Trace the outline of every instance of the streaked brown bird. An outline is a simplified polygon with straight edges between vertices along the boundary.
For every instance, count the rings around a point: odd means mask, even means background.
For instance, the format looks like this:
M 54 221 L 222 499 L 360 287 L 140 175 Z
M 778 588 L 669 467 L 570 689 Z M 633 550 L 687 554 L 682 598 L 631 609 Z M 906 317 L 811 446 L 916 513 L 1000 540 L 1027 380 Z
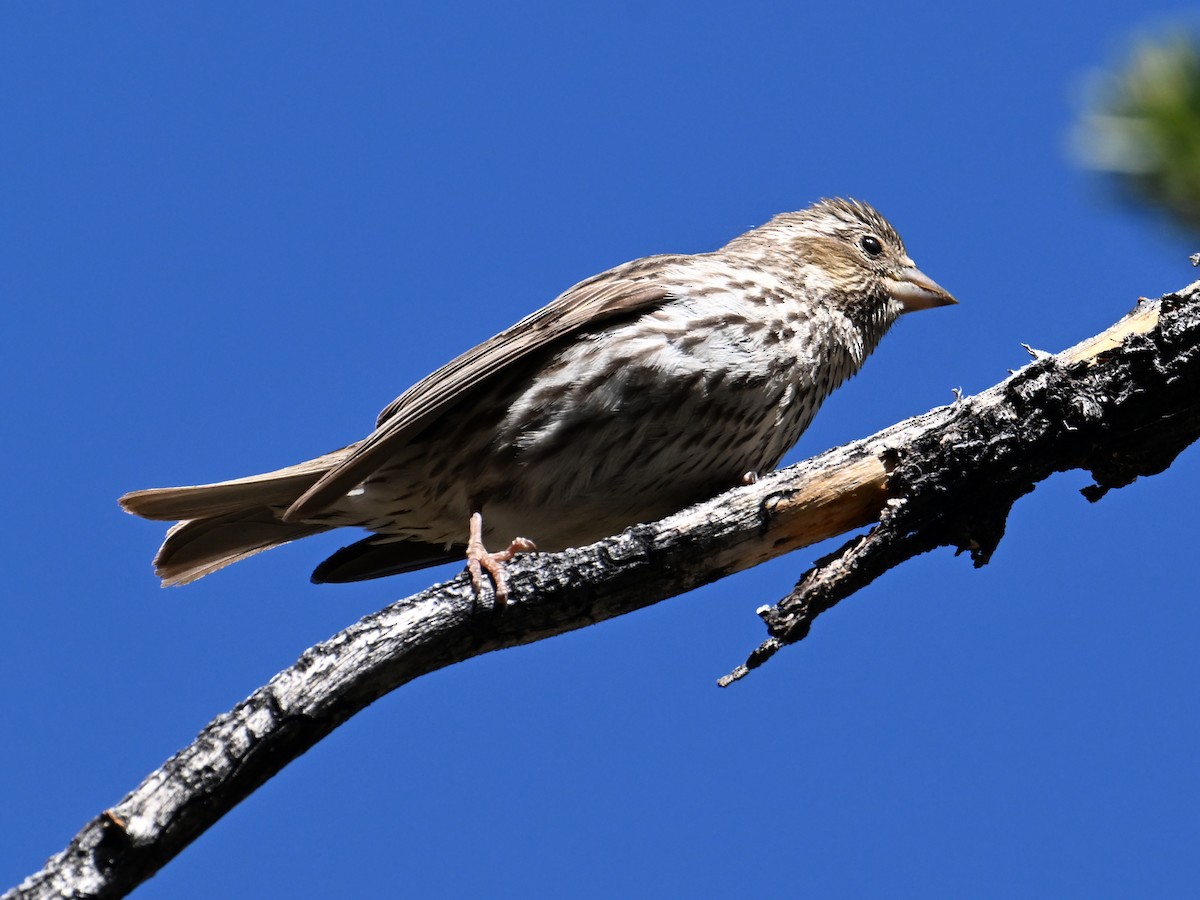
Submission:
M 543 551 L 583 545 L 714 495 L 774 466 L 797 440 L 829 393 L 854 373 L 902 313 L 955 303 L 954 297 L 916 268 L 894 228 L 872 206 L 852 200 L 834 199 L 776 217 L 711 253 L 654 256 L 635 260 L 578 283 L 545 307 L 448 363 L 403 393 L 379 415 L 373 434 L 349 447 L 277 471 L 210 485 L 143 490 L 120 498 L 125 510 L 150 519 L 175 521 L 154 561 L 164 585 L 184 584 L 262 550 L 339 526 L 359 526 L 375 534 L 334 553 L 311 576 L 316 583 L 353 581 L 409 571 L 466 556 L 478 591 L 484 569 L 493 577 L 498 604 L 507 599 L 502 562 L 534 544 L 518 538 L 504 551 L 488 554 L 483 543 L 527 533 Z

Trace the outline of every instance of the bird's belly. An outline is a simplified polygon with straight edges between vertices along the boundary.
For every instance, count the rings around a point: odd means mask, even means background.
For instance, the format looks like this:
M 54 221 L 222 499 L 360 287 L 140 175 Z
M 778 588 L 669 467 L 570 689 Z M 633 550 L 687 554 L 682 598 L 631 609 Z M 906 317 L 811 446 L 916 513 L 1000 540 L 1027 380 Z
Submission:
M 419 446 L 406 458 L 382 470 L 349 495 L 326 521 L 434 543 L 464 543 L 469 517 L 474 508 L 482 509 L 487 543 L 502 544 L 519 535 L 533 539 L 543 551 L 587 544 L 635 524 L 655 520 L 741 483 L 746 473 L 769 471 L 812 418 L 802 404 L 795 404 L 795 415 L 776 421 L 783 388 L 767 392 L 711 394 L 700 402 L 688 397 L 626 405 L 619 415 L 602 408 L 587 416 L 574 407 L 569 426 L 522 430 L 523 440 L 470 454 L 432 453 Z
M 597 414 L 595 418 L 576 418 L 568 428 L 534 437 L 518 446 L 502 486 L 483 502 L 485 526 L 501 542 L 517 535 L 529 537 L 547 551 L 589 543 L 638 523 L 652 521 L 742 483 L 747 473 L 770 471 L 807 425 L 813 412 L 800 403 L 788 405 L 787 387 L 780 385 L 767 390 L 739 390 L 726 395 L 716 391 L 701 398 L 691 395 L 646 404 L 644 410 L 624 409 L 622 415 Z M 788 406 L 780 417 L 781 404 Z

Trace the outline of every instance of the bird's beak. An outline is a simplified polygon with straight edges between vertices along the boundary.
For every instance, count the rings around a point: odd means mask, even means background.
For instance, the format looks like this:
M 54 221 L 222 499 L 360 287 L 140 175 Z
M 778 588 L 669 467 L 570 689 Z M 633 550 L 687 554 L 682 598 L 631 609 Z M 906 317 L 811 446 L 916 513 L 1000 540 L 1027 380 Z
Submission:
M 937 307 L 956 304 L 957 300 L 952 295 L 909 262 L 905 267 L 900 269 L 895 276 L 886 279 L 887 288 L 892 297 L 900 303 L 905 313 Z

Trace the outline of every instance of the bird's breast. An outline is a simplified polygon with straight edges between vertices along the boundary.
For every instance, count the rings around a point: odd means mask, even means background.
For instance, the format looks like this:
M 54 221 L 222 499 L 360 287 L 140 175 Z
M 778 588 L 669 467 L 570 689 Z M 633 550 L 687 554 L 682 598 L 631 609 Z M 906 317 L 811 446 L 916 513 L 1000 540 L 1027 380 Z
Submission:
M 503 497 L 492 501 L 519 508 L 514 517 L 541 519 L 548 510 L 562 526 L 564 510 L 603 536 L 609 530 L 663 515 L 737 484 L 745 473 L 769 471 L 806 428 L 826 394 L 845 376 L 846 354 L 824 343 L 809 314 L 791 312 L 783 305 L 708 307 L 697 302 L 669 304 L 634 321 L 583 339 L 561 351 L 513 400 L 498 431 L 497 455 L 512 460 Z

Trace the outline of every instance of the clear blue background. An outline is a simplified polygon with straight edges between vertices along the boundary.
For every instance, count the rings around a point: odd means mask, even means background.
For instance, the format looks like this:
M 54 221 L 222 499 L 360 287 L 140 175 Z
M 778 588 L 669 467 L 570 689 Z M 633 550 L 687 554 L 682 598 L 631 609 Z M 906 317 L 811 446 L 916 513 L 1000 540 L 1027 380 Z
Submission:
M 1119 60 L 1129 34 L 1174 12 L 1155 3 L 874 4 L 618 4 L 6 3 L 0 10 L 4 479 L 0 777 L 0 887 L 16 883 L 199 731 L 310 646 L 367 613 L 460 570 L 456 567 L 353 586 L 310 586 L 310 568 L 353 535 L 328 535 L 263 555 L 188 588 L 160 591 L 148 565 L 164 528 L 123 515 L 115 499 L 130 488 L 224 479 L 290 463 L 363 436 L 379 409 L 415 379 L 596 271 L 653 252 L 708 250 L 774 213 L 832 194 L 869 199 L 897 224 L 920 266 L 959 296 L 961 306 L 904 319 L 858 378 L 832 398 L 793 456 L 808 455 L 992 384 L 1028 360 L 1019 343 L 1057 351 L 1107 326 L 1135 303 L 1191 281 L 1186 254 L 1199 248 L 1155 221 L 1115 206 L 1064 149 L 1089 70 Z M 1200 616 L 1193 567 L 1200 458 L 1193 447 L 1166 473 L 1087 505 L 1081 472 L 1054 477 L 1017 505 L 994 563 L 979 572 L 944 549 L 893 572 L 822 618 L 809 639 L 729 691 L 713 684 L 764 636 L 754 608 L 778 598 L 825 547 L 812 549 L 614 622 L 453 667 L 399 690 L 354 719 L 233 811 L 137 893 L 139 897 L 284 896 L 1195 896 L 1199 877 Z

